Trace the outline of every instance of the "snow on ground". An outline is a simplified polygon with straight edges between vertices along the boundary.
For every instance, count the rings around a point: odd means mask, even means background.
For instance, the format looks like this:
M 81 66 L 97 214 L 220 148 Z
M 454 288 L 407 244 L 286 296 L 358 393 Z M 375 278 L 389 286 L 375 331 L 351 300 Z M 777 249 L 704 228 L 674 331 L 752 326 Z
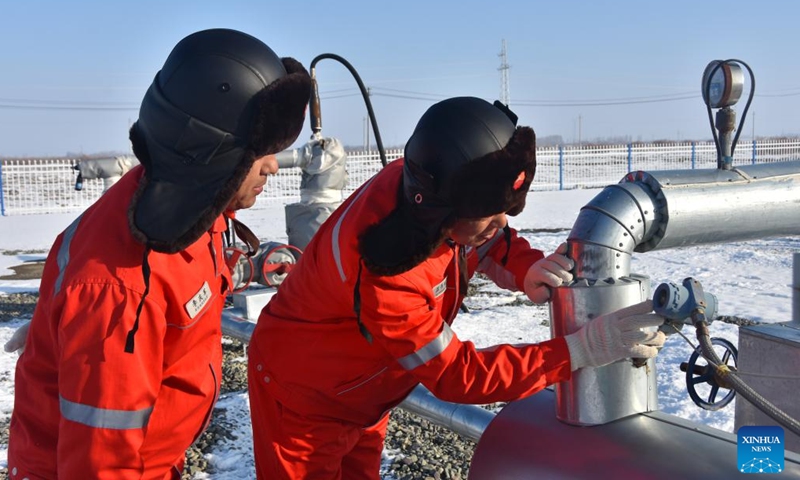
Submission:
M 727 244 L 687 247 L 633 255 L 631 272 L 650 276 L 653 291 L 662 281 L 678 283 L 690 276 L 700 280 L 705 290 L 718 296 L 720 314 L 742 317 L 761 322 L 781 322 L 791 320 L 792 253 L 800 251 L 800 238 L 792 237 Z M 479 291 L 485 294 L 467 299 L 470 313 L 461 313 L 453 326 L 460 338 L 470 340 L 480 347 L 501 343 L 527 343 L 549 339 L 548 313 L 546 308 L 525 306 L 518 301 L 520 294 L 501 290 L 489 283 L 478 283 Z M 549 253 L 565 240 L 581 207 L 595 196 L 600 190 L 572 190 L 559 192 L 536 192 L 530 194 L 526 211 L 510 220 L 512 226 L 523 231 L 532 245 Z M 679 364 L 687 360 L 694 348 L 678 335 L 671 335 L 657 360 L 660 409 L 666 413 L 731 432 L 734 426 L 734 402 L 722 410 L 714 412 L 702 410 L 693 403 L 686 392 L 685 374 L 679 370 Z M 12 273 L 7 267 L 42 259 L 56 235 L 68 225 L 77 214 L 0 217 L 0 277 Z M 224 440 L 209 458 L 218 472 L 213 479 L 253 478 L 247 394 L 233 394 L 220 399 L 220 407 L 225 408 L 225 420 L 234 427 L 235 438 Z M 262 240 L 286 242 L 283 206 L 272 206 L 265 209 L 239 212 L 238 218 L 251 227 Z M 0 352 L 0 418 L 7 418 L 12 411 L 14 366 L 17 355 Z M 18 281 L 0 279 L 0 295 L 38 289 L 38 280 Z M 738 329 L 732 325 L 716 322 L 711 325 L 712 336 L 725 338 L 737 345 Z M 0 324 L 0 344 L 5 342 L 23 321 Z M 0 445 L 0 467 L 5 467 L 7 446 Z M 693 333 L 686 329 L 690 340 L 695 342 Z

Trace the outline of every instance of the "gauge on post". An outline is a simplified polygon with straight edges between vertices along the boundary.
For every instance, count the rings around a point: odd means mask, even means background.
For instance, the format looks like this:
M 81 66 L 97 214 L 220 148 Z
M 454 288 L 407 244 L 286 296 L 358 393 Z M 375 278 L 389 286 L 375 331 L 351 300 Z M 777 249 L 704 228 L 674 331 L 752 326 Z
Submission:
M 721 108 L 734 105 L 740 99 L 743 89 L 744 78 L 741 67 L 737 64 L 730 62 L 725 62 L 716 60 L 709 63 L 704 72 L 702 83 L 702 92 L 704 101 L 710 108 Z

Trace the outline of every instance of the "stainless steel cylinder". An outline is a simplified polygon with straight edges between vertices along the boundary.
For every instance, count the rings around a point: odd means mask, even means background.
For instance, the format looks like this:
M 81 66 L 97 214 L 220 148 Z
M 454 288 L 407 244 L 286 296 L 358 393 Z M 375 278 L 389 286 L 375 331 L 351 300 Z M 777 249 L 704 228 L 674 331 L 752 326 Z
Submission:
M 572 380 L 556 384 L 556 415 L 559 420 L 573 425 L 601 425 L 634 414 L 657 410 L 657 382 L 654 359 L 647 360 L 642 367 L 635 366 L 631 358 L 598 368 L 586 367 L 573 372 Z M 571 285 L 554 289 L 550 308 L 551 320 L 551 336 L 558 337 L 573 333 L 599 316 L 646 300 L 650 295 L 650 278 L 634 274 L 627 277 L 590 282 L 586 280 L 581 280 Z

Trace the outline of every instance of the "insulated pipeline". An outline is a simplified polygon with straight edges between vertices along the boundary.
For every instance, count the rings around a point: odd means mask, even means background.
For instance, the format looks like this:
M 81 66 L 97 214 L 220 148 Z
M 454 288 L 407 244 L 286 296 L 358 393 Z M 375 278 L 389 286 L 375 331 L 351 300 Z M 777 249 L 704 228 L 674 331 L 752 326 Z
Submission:
M 575 278 L 592 280 L 624 277 L 630 275 L 630 260 L 632 253 L 691 245 L 726 242 L 800 234 L 800 161 L 735 168 L 731 170 L 684 170 L 653 172 L 634 172 L 627 175 L 619 184 L 608 186 L 582 209 L 568 237 L 569 255 L 575 262 Z

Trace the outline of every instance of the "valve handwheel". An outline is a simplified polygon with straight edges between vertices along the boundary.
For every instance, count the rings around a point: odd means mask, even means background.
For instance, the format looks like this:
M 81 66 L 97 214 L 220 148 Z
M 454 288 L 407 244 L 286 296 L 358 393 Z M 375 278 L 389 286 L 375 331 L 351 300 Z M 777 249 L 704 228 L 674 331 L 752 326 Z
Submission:
M 728 405 L 735 396 L 735 391 L 716 373 L 716 369 L 701 355 L 701 347 L 698 346 L 687 361 L 680 365 L 681 370 L 686 372 L 686 381 L 688 393 L 695 404 L 706 410 L 716 411 Z M 714 349 L 723 364 L 727 365 L 729 369 L 735 370 L 737 365 L 738 351 L 732 343 L 722 338 L 712 338 L 711 342 Z M 720 389 L 728 390 L 722 397 L 718 398 Z M 703 388 L 703 394 L 698 392 L 698 385 Z M 701 358 L 704 364 L 697 364 Z M 709 387 L 702 387 L 705 383 Z

